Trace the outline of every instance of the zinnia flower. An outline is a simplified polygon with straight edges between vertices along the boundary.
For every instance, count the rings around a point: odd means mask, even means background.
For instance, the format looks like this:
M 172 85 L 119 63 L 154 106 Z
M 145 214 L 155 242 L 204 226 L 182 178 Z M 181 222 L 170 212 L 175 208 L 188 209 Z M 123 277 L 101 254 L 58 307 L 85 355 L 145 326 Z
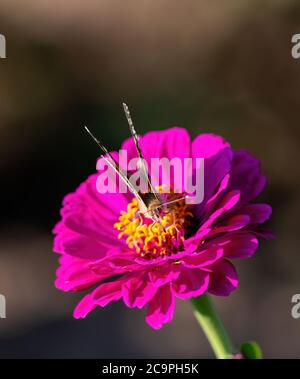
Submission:
M 271 216 L 271 207 L 266 204 L 257 204 L 251 203 L 265 187 L 266 179 L 261 173 L 260 162 L 245 151 L 236 151 L 221 137 L 210 134 L 201 134 L 191 142 L 188 132 L 181 128 L 173 128 L 164 131 L 150 132 L 140 137 L 140 143 L 147 163 L 153 157 L 181 158 L 204 158 L 204 199 L 201 204 L 189 205 L 182 201 L 175 202 L 171 213 L 164 215 L 161 223 L 151 224 L 146 219 L 141 226 L 137 200 L 131 193 L 110 193 L 100 194 L 96 188 L 97 174 L 92 175 L 73 193 L 65 197 L 61 214 L 62 219 L 55 228 L 54 251 L 60 254 L 56 285 L 62 291 L 82 291 L 94 287 L 79 303 L 74 312 L 74 318 L 83 318 L 97 306 L 104 307 L 113 301 L 122 300 L 128 307 L 147 308 L 146 321 L 153 329 L 158 329 L 172 320 L 177 298 L 186 300 L 203 294 L 207 292 L 219 296 L 228 296 L 238 286 L 238 277 L 231 260 L 250 258 L 258 249 L 258 237 L 269 237 L 269 232 L 260 226 Z M 127 150 L 129 159 L 138 156 L 132 137 L 124 142 L 122 149 Z

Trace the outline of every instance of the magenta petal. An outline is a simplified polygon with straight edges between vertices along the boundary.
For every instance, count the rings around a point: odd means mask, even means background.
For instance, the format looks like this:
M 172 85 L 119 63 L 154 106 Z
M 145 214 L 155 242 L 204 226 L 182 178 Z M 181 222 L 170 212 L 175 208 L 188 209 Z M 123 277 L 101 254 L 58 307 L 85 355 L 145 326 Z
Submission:
M 249 216 L 250 218 L 250 223 L 253 224 L 261 224 L 267 221 L 270 217 L 272 213 L 272 209 L 270 205 L 266 204 L 250 204 L 242 207 L 239 211 L 239 213 L 245 214 Z
M 110 276 L 134 271 L 138 271 L 142 268 L 133 260 L 134 256 L 132 251 L 112 249 L 107 254 L 104 258 L 90 262 L 88 267 L 95 273 L 102 276 L 106 275 L 110 272 Z
M 206 203 L 213 195 L 224 178 L 230 171 L 233 152 L 229 144 L 222 138 L 218 136 L 210 134 L 200 134 L 192 143 L 192 158 L 204 158 L 204 198 L 203 205 L 199 206 L 199 217 Z
M 212 294 L 220 296 L 229 296 L 231 292 L 237 288 L 238 282 L 238 278 L 237 273 L 233 265 L 228 261 L 224 259 L 220 259 L 220 260 L 211 266 L 206 268 L 210 271 L 210 279 L 208 291 Z
M 145 266 L 151 267 L 149 266 L 153 267 L 155 266 L 160 267 L 165 264 L 169 263 L 171 261 L 177 260 L 189 254 L 186 250 L 185 248 L 183 251 L 176 252 L 173 254 L 169 255 L 165 255 L 159 256 L 150 260 L 139 257 L 135 257 L 135 262 L 142 266 L 147 267 Z
M 56 271 L 57 278 L 55 282 L 56 287 L 65 291 L 78 291 L 83 290 L 93 285 L 98 282 L 101 278 L 89 269 L 87 261 L 69 256 L 63 255 L 60 259 L 61 266 Z
M 122 296 L 122 286 L 124 283 L 124 281 L 122 277 L 121 279 L 106 283 L 103 284 L 96 288 L 92 294 L 93 301 L 98 305 L 102 307 L 104 307 L 110 303 L 110 302 L 120 300 Z
M 240 232 L 232 233 L 228 235 L 223 236 L 215 240 L 214 242 L 217 246 L 221 246 L 223 250 L 225 258 L 236 259 L 245 259 L 251 257 L 256 251 L 259 245 L 258 241 L 254 233 L 248 232 Z
M 212 210 L 216 205 L 222 195 L 227 188 L 229 182 L 230 176 L 230 174 L 228 174 L 224 176 L 224 177 L 221 181 L 215 194 L 210 198 L 209 199 L 205 205 L 205 212 L 209 214 L 210 214 Z
M 258 196 L 264 188 L 266 184 L 266 179 L 261 173 L 260 161 L 254 157 L 246 151 L 235 151 L 232 163 L 231 176 L 229 185 L 229 189 L 239 189 L 241 192 L 241 201 L 244 203 L 248 202 L 252 200 Z
M 165 172 L 161 169 L 158 177 L 151 172 L 151 158 L 166 158 L 171 159 L 175 158 L 181 160 L 191 156 L 190 147 L 190 137 L 186 129 L 174 127 L 167 130 L 146 133 L 144 136 L 140 136 L 140 143 L 145 159 L 148 164 L 148 167 L 152 182 L 155 185 L 164 184 L 160 183 Z M 128 160 L 137 157 L 137 151 L 132 137 L 124 142 L 121 148 L 128 151 Z M 170 179 L 171 183 L 167 183 L 181 190 L 183 186 L 184 181 L 178 181 L 182 175 L 178 176 L 171 175 Z M 184 166 L 182 162 L 182 170 Z
M 59 253 L 63 253 L 82 258 L 95 260 L 105 256 L 110 247 L 123 246 L 122 242 L 117 238 L 118 232 L 113 226 L 116 221 L 122 209 L 126 208 L 127 202 L 126 198 L 121 194 L 112 194 L 111 204 L 106 200 L 110 199 L 111 195 L 102 195 L 97 192 L 96 185 L 97 175 L 93 175 L 86 180 L 75 192 L 65 197 L 62 212 L 62 220 L 55 228 L 54 232 L 55 234 L 54 250 Z
M 115 272 L 114 268 L 111 267 L 110 263 L 111 255 L 113 255 L 114 256 L 116 254 L 109 254 L 112 252 L 117 254 L 116 255 L 117 257 L 120 252 L 121 251 L 109 251 L 107 255 L 104 257 L 97 260 L 90 260 L 89 262 L 89 266 L 90 270 L 101 276 L 104 275 L 106 275 L 108 273 L 113 273 Z
M 197 268 L 204 267 L 210 265 L 215 262 L 223 256 L 223 249 L 221 248 L 208 248 L 207 250 L 201 251 L 193 254 L 187 257 L 182 260 L 182 264 L 186 267 L 191 268 Z
M 165 130 L 149 132 L 142 136 L 140 136 L 140 143 L 145 159 L 149 165 L 150 162 L 150 158 L 160 158 L 164 157 L 169 158 L 183 158 L 190 157 L 190 137 L 186 129 L 176 127 Z M 127 150 L 128 154 L 128 160 L 137 157 L 137 151 L 132 137 L 123 142 L 122 149 Z
M 235 206 L 239 201 L 240 197 L 240 192 L 237 190 L 235 190 L 228 193 L 227 193 L 218 206 L 218 209 L 211 215 L 210 215 L 208 219 L 202 226 L 204 229 L 208 228 L 221 216 L 225 214 Z
M 159 184 L 159 178 L 153 176 L 151 171 L 150 162 L 150 158 L 169 158 L 167 159 L 177 158 L 182 159 L 190 156 L 190 138 L 188 133 L 185 129 L 177 127 L 166 130 L 146 133 L 144 136 L 140 136 L 140 143 L 145 159 L 148 164 L 149 171 L 153 184 L 155 185 Z M 127 150 L 129 160 L 137 157 L 137 152 L 132 137 L 124 142 L 121 149 Z M 177 183 L 172 182 L 177 188 Z M 160 174 L 160 178 L 162 174 L 162 170 Z
M 180 275 L 178 279 L 172 283 L 172 289 L 176 296 L 177 297 L 184 300 L 199 296 L 207 290 L 209 282 L 209 274 L 202 270 L 197 268 L 193 269 L 182 268 Z
M 77 208 L 72 210 L 72 211 L 64 209 L 62 213 L 66 227 L 77 233 L 95 240 L 100 241 L 104 244 L 111 246 L 113 246 L 116 244 L 120 245 L 120 241 L 117 239 L 118 231 L 113 227 L 113 223 L 108 224 L 100 215 L 93 211 L 88 210 L 84 207 L 81 208 L 77 207 Z M 117 221 L 117 218 L 114 220 Z
M 184 242 L 185 249 L 191 251 L 197 251 L 202 241 L 206 239 L 210 239 L 215 236 L 219 234 L 236 231 L 242 229 L 250 223 L 250 217 L 246 215 L 236 215 L 229 218 L 227 218 L 221 225 L 214 228 L 209 228 L 201 226 L 195 236 L 191 237 Z
M 116 256 L 112 256 L 109 260 L 108 258 L 108 263 L 111 268 L 117 271 L 119 270 L 134 271 L 138 270 L 141 268 L 139 264 L 135 263 L 134 256 L 135 255 L 131 252 L 126 256 L 124 252 L 123 256 L 118 255 Z
M 74 310 L 73 316 L 77 319 L 81 318 L 85 318 L 87 315 L 89 313 L 96 308 L 96 305 L 93 300 L 91 294 L 87 294 L 87 295 L 83 297 L 83 298 L 78 304 Z
M 221 225 L 212 230 L 208 235 L 207 238 L 211 238 L 211 237 L 221 233 L 230 232 L 231 232 L 242 229 L 248 225 L 250 221 L 250 217 L 246 215 L 237 215 L 229 218 Z
M 97 187 L 98 174 L 93 174 L 84 182 L 83 182 L 75 192 L 68 195 L 64 198 L 63 205 L 63 212 L 74 211 L 85 208 L 86 209 L 93 212 L 94 214 L 99 215 L 101 220 L 114 221 L 119 215 L 121 210 L 126 210 L 128 202 L 128 197 L 126 194 L 118 193 L 106 193 L 102 194 L 98 192 Z
M 275 239 L 276 237 L 273 231 L 272 230 L 263 228 L 264 229 L 258 228 L 260 229 L 256 228 L 253 231 L 254 234 L 258 237 L 269 239 Z
M 55 251 L 79 258 L 86 259 L 94 260 L 103 258 L 108 254 L 112 247 L 101 242 L 79 234 L 74 232 L 69 231 L 68 233 L 61 233 L 55 237 Z M 115 251 L 119 251 L 116 248 Z
M 155 267 L 154 269 L 149 272 L 149 278 L 152 284 L 156 287 L 160 287 L 178 278 L 178 277 L 180 273 L 180 269 L 178 265 L 170 264 L 167 263 L 163 266 Z
M 217 155 L 219 152 L 231 146 L 229 144 L 224 138 L 213 134 L 201 134 L 195 138 L 192 143 L 192 156 L 195 157 L 210 158 Z
M 143 308 L 155 295 L 158 289 L 148 280 L 147 273 L 133 274 L 131 278 L 126 280 L 123 286 L 122 291 L 124 303 L 131 308 L 135 307 L 139 308 Z
M 108 192 L 103 194 L 98 192 L 97 186 L 98 174 L 97 174 L 92 177 L 92 180 L 88 179 L 85 194 L 88 195 L 89 206 L 95 208 L 97 207 L 103 219 L 111 221 L 115 220 L 115 216 L 119 216 L 121 210 L 125 211 L 127 207 L 128 201 L 132 198 L 132 194 L 130 193 L 123 194 L 118 191 L 115 193 L 110 193 Z
M 161 328 L 163 325 L 172 321 L 176 305 L 176 301 L 175 297 L 170 288 L 170 285 L 166 285 L 160 288 L 159 288 L 156 294 L 149 304 L 146 316 L 146 321 L 152 328 L 157 330 Z
M 197 251 L 200 247 L 201 246 L 201 242 L 207 237 L 208 237 L 211 232 L 212 234 L 212 229 L 208 228 L 209 229 L 204 229 L 201 227 L 197 233 L 193 236 L 189 238 L 184 241 L 184 246 L 185 250 L 189 252 L 189 253 L 193 253 Z

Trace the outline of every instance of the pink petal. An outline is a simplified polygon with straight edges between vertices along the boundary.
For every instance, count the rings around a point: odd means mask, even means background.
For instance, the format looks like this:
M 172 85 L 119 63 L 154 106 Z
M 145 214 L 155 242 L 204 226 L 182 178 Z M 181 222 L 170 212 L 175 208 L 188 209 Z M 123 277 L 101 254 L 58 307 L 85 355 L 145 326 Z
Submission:
M 251 257 L 256 251 L 259 245 L 258 241 L 253 233 L 245 232 L 240 232 L 242 233 L 236 232 L 238 233 L 233 233 L 217 238 L 214 242 L 217 246 L 221 246 L 224 253 L 224 257 L 232 259 L 245 259 Z
M 73 231 L 84 236 L 101 242 L 106 245 L 113 246 L 116 244 L 121 245 L 120 241 L 117 237 L 119 232 L 114 227 L 112 222 L 108 223 L 106 220 L 101 217 L 101 215 L 96 213 L 95 209 L 91 208 L 77 206 L 76 208 L 68 209 L 64 208 L 62 212 L 64 222 L 66 226 Z M 117 216 L 114 222 L 118 221 Z
M 86 181 L 82 183 L 76 191 L 66 196 L 63 203 L 64 207 L 72 209 L 78 207 L 85 207 L 89 209 L 93 209 L 97 214 L 101 216 L 101 219 L 112 221 L 119 215 L 121 210 L 126 210 L 128 202 L 128 195 L 120 193 L 108 193 L 102 194 L 98 192 L 97 188 L 97 184 L 98 174 L 94 174 L 89 177 Z
M 91 294 L 87 294 L 87 295 L 83 297 L 83 298 L 78 304 L 74 310 L 73 314 L 74 318 L 78 319 L 81 318 L 85 318 L 87 315 L 89 313 L 96 308 L 96 305 L 93 300 Z
M 141 268 L 139 264 L 135 263 L 134 257 L 135 259 L 134 252 L 129 251 L 131 252 L 126 257 L 125 253 L 123 256 L 118 255 L 110 257 L 110 259 L 108 259 L 108 265 L 112 268 L 116 270 L 123 269 L 121 270 L 132 271 L 137 270 Z
M 231 292 L 237 288 L 238 282 L 238 278 L 237 273 L 233 265 L 228 261 L 224 259 L 220 259 L 220 260 L 212 265 L 213 266 L 208 267 L 210 274 L 210 279 L 208 291 L 209 292 L 215 295 L 222 296 L 229 296 Z
M 229 185 L 229 189 L 239 189 L 241 192 L 241 201 L 245 203 L 250 201 L 257 197 L 261 192 L 264 188 L 266 184 L 266 178 L 261 174 L 260 161 L 254 157 L 246 151 L 235 151 L 232 163 L 231 177 Z
M 128 272 L 137 271 L 141 270 L 141 266 L 135 262 L 134 257 L 134 253 L 129 250 L 123 250 L 111 249 L 108 253 L 104 258 L 90 262 L 89 267 L 92 271 L 99 275 L 103 276 L 110 273 L 110 276 L 124 273 Z
M 275 239 L 276 237 L 272 230 L 263 228 L 256 228 L 251 231 L 258 237 L 269 239 Z
M 167 159 L 177 158 L 181 160 L 186 157 L 190 157 L 190 137 L 186 129 L 174 127 L 163 131 L 158 131 L 146 133 L 144 136 L 140 136 L 140 143 L 145 159 L 148 164 L 148 167 L 151 178 L 154 185 L 158 185 L 162 176 L 163 171 L 160 171 L 159 178 L 154 176 L 151 170 L 151 158 L 169 158 Z M 122 148 L 128 152 L 128 160 L 137 157 L 137 153 L 135 145 L 132 138 L 130 138 L 123 143 Z M 183 181 L 179 182 L 177 179 L 180 177 L 172 175 L 170 184 L 175 186 L 175 188 L 181 188 L 183 185 Z
M 222 225 L 215 227 L 206 228 L 202 226 L 200 228 L 196 234 L 183 242 L 186 250 L 194 252 L 198 250 L 200 245 L 203 240 L 210 239 L 215 236 L 219 234 L 231 232 L 242 229 L 250 223 L 250 217 L 245 215 L 237 215 L 226 219 Z
M 218 206 L 218 209 L 211 215 L 210 215 L 208 219 L 201 227 L 205 229 L 208 228 L 221 216 L 225 214 L 230 210 L 239 202 L 240 198 L 240 191 L 236 190 L 228 193 L 227 193 Z
M 123 246 L 122 242 L 117 238 L 118 232 L 113 225 L 117 221 L 122 209 L 126 209 L 127 201 L 125 196 L 121 194 L 107 194 L 102 195 L 97 192 L 96 185 L 97 175 L 93 175 L 86 180 L 75 192 L 65 197 L 62 212 L 62 220 L 55 228 L 54 232 L 56 235 L 53 249 L 57 252 L 88 259 L 99 259 L 107 254 L 107 251 L 112 247 Z
M 122 296 L 122 285 L 124 284 L 124 280 L 122 277 L 121 279 L 106 283 L 102 284 L 95 289 L 91 294 L 87 294 L 80 302 L 77 306 L 74 311 L 74 318 L 83 318 L 90 312 L 98 305 L 103 307 L 109 304 L 110 302 L 119 300 Z
M 122 285 L 124 284 L 124 280 L 122 277 L 121 279 L 112 281 L 112 282 L 105 283 L 96 288 L 92 294 L 92 298 L 95 303 L 96 304 L 102 307 L 104 307 L 110 303 L 110 302 L 120 300 L 122 296 Z
M 71 231 L 66 229 L 68 232 L 60 233 L 55 237 L 54 248 L 56 252 L 67 254 L 78 258 L 94 260 L 99 259 L 104 257 L 108 254 L 110 250 L 118 251 L 121 249 L 112 249 L 111 246 L 101 242 L 77 233 Z
M 152 284 L 156 287 L 160 287 L 178 278 L 178 277 L 180 273 L 180 269 L 178 265 L 165 263 L 167 264 L 160 266 L 156 267 L 155 266 L 153 270 L 149 272 L 149 278 Z
M 190 254 L 195 252 L 198 251 L 201 246 L 202 241 L 209 236 L 210 233 L 212 233 L 212 229 L 211 228 L 207 228 L 207 229 L 201 227 L 195 235 L 189 238 L 184 241 L 184 245 L 185 251 L 189 252 Z
M 248 225 L 250 221 L 250 217 L 246 215 L 238 215 L 228 218 L 224 223 L 224 224 L 217 227 L 212 230 L 207 236 L 207 238 L 211 238 L 211 237 L 221 233 L 233 232 L 234 231 L 239 230 L 243 228 Z
M 227 188 L 229 182 L 230 176 L 230 174 L 228 174 L 224 176 L 224 177 L 221 181 L 215 194 L 210 198 L 209 199 L 205 205 L 205 212 L 209 214 L 210 214 L 213 208 L 215 207 L 221 196 Z
M 61 265 L 56 272 L 57 278 L 55 282 L 56 287 L 65 291 L 80 291 L 88 288 L 98 282 L 101 278 L 89 269 L 88 265 L 88 261 L 83 260 L 69 256 L 65 255 L 60 258 L 60 263 Z
M 210 134 L 200 134 L 192 143 L 192 158 L 204 158 L 204 201 L 198 208 L 198 216 L 201 216 L 201 212 L 203 212 L 203 207 L 213 195 L 223 179 L 230 171 L 233 152 L 229 144 L 222 138 L 218 136 Z
M 175 253 L 168 256 L 166 255 L 151 259 L 151 260 L 139 257 L 135 257 L 135 262 L 142 266 L 150 266 L 152 267 L 157 266 L 161 266 L 171 261 L 177 260 L 180 259 L 189 254 L 189 253 L 190 252 L 185 249 L 183 251 L 175 252 Z
M 210 265 L 215 262 L 223 256 L 223 249 L 221 248 L 215 248 L 211 247 L 213 248 L 207 248 L 209 249 L 203 251 L 197 252 L 187 257 L 182 260 L 182 264 L 186 267 L 191 268 L 197 268 L 204 267 Z
M 166 130 L 160 131 L 155 131 L 149 132 L 142 136 L 140 136 L 140 144 L 146 161 L 150 165 L 150 158 L 159 158 L 163 157 L 170 158 L 174 158 L 176 157 L 181 158 L 190 157 L 190 138 L 188 133 L 186 129 L 182 128 L 175 127 Z M 122 144 L 122 149 L 127 150 L 128 154 L 128 160 L 137 157 L 137 153 L 133 138 L 129 138 Z
M 241 208 L 238 212 L 242 214 L 246 214 L 246 215 L 250 216 L 250 223 L 253 224 L 261 224 L 267 221 L 270 217 L 272 213 L 272 209 L 270 205 L 266 204 L 248 204 Z
M 146 317 L 146 321 L 152 328 L 157 330 L 161 328 L 164 324 L 172 321 L 175 309 L 176 303 L 175 297 L 171 290 L 169 285 L 166 285 L 160 288 L 159 288 L 156 294 L 149 304 Z
M 193 269 L 182 268 L 180 275 L 178 279 L 172 283 L 172 289 L 175 295 L 179 298 L 184 300 L 199 296 L 207 290 L 209 282 L 209 274 L 202 270 L 197 268 Z
M 143 272 L 144 273 L 135 273 L 131 275 L 131 278 L 127 279 L 123 286 L 122 291 L 124 303 L 131 308 L 135 307 L 139 308 L 143 308 L 155 295 L 158 289 L 148 280 L 147 273 Z
M 192 156 L 195 157 L 210 158 L 216 155 L 221 151 L 231 146 L 229 144 L 224 138 L 213 134 L 200 134 L 193 140 L 192 145 Z

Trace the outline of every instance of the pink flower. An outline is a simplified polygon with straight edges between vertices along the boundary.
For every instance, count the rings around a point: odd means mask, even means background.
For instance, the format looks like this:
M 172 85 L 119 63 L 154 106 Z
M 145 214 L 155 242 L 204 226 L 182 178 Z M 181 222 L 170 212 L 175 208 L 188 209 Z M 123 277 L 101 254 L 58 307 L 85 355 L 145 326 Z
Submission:
M 148 133 L 141 137 L 140 142 L 146 161 L 153 157 L 181 158 L 192 157 L 200 157 L 205 159 L 205 184 L 204 200 L 201 204 L 191 206 L 182 201 L 174 204 L 174 212 L 163 217 L 164 227 L 160 224 L 151 225 L 146 221 L 138 228 L 137 202 L 131 193 L 99 194 L 96 188 L 97 174 L 92 175 L 73 193 L 65 197 L 61 214 L 62 220 L 55 226 L 54 251 L 60 254 L 56 283 L 57 288 L 67 291 L 82 291 L 97 286 L 92 291 L 84 296 L 74 311 L 74 318 L 82 318 L 98 306 L 104 307 L 113 301 L 122 300 L 128 307 L 147 308 L 146 322 L 156 330 L 172 320 L 177 298 L 186 300 L 208 292 L 220 296 L 227 296 L 238 286 L 238 277 L 231 260 L 250 258 L 258 248 L 258 237 L 267 237 L 271 234 L 260 226 L 271 216 L 271 207 L 266 204 L 253 204 L 252 200 L 258 196 L 265 187 L 266 179 L 261 173 L 259 161 L 245 151 L 234 151 L 226 141 L 219 136 L 208 134 L 201 134 L 193 142 L 185 129 L 173 128 L 168 130 Z M 133 140 L 129 139 L 124 142 L 122 149 L 127 150 L 129 159 L 137 155 Z

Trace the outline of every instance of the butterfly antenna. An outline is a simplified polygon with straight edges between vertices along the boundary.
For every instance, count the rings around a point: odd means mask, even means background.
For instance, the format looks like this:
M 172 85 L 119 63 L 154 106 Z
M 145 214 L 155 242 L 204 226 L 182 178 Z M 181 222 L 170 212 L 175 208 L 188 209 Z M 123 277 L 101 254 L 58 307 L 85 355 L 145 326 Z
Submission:
M 92 138 L 101 149 L 104 153 L 110 155 L 107 149 L 106 148 L 101 142 L 98 138 L 96 138 L 88 128 L 87 126 L 84 126 L 85 129 Z
M 159 198 L 151 181 L 148 171 L 143 162 L 145 162 L 145 159 L 142 152 L 139 141 L 139 137 L 134 127 L 134 126 L 129 109 L 126 103 L 123 102 L 122 104 L 128 124 L 132 135 L 134 140 L 134 142 L 140 158 L 142 162 L 142 166 L 141 166 L 145 176 L 148 183 L 148 185 L 151 191 L 158 200 L 159 200 Z
M 134 126 L 129 109 L 126 103 L 122 103 L 126 118 L 130 129 L 133 136 L 136 141 L 138 140 L 138 136 L 134 127 Z
M 155 209 L 160 208 L 167 205 L 175 203 L 180 201 L 185 200 L 189 197 L 186 194 L 186 196 L 170 201 L 163 203 L 155 208 Z
M 141 149 L 139 141 L 139 137 L 134 127 L 134 126 L 129 109 L 126 103 L 122 103 L 123 107 L 126 117 L 131 133 L 134 139 L 135 145 L 140 157 L 143 161 L 145 160 Z

